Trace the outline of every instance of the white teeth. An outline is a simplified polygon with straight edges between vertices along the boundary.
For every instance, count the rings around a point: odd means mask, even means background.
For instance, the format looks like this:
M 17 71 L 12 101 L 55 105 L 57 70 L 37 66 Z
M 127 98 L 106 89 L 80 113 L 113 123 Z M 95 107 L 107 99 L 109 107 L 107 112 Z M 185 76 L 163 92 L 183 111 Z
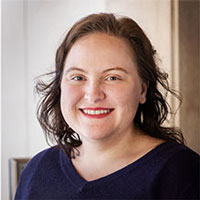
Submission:
M 90 115 L 94 115 L 105 114 L 111 111 L 109 110 L 84 110 L 83 108 L 83 112 Z

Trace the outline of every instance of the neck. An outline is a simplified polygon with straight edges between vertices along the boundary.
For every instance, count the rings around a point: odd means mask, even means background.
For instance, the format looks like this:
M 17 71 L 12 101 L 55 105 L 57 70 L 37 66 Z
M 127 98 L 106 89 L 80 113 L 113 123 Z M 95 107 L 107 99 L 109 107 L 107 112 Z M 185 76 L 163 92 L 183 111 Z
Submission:
M 79 150 L 80 154 L 81 155 L 77 156 L 75 160 L 83 161 L 87 161 L 87 162 L 91 160 L 94 164 L 95 160 L 97 162 L 102 162 L 104 161 L 117 159 L 126 156 L 133 154 L 133 151 L 137 150 L 137 148 L 139 144 L 139 139 L 141 134 L 139 130 L 138 130 L 134 128 L 130 130 L 130 131 L 123 135 L 117 135 L 116 138 L 106 138 L 102 140 L 83 140 L 81 145 L 78 150 Z
M 71 160 L 76 169 L 79 174 L 85 179 L 89 181 L 99 179 L 97 178 L 103 177 L 116 171 L 122 168 L 135 161 L 143 156 L 149 151 L 154 148 L 159 144 L 163 142 L 163 141 L 153 138 L 144 134 L 138 130 L 134 130 L 126 133 L 114 138 L 107 138 L 103 141 L 87 140 L 82 140 L 83 144 L 79 148 L 80 156 L 78 156 L 74 159 Z

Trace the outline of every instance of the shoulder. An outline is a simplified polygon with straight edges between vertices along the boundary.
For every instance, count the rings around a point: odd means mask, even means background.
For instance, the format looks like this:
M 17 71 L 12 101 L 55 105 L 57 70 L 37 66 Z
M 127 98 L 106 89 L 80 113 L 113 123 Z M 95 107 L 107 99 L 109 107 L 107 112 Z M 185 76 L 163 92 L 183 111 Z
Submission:
M 40 152 L 33 157 L 28 163 L 24 170 L 25 172 L 28 169 L 33 169 L 31 168 L 35 169 L 38 165 L 46 165 L 52 162 L 59 157 L 58 156 L 58 155 L 60 151 L 60 148 L 57 146 L 53 146 L 55 147 L 51 147 Z
M 158 158 L 164 161 L 164 162 L 171 163 L 189 162 L 191 161 L 196 163 L 196 165 L 199 161 L 199 155 L 191 149 L 183 144 L 180 144 L 176 142 L 171 141 L 167 141 L 167 142 L 162 143 L 159 145 L 154 149 L 155 153 L 154 155 L 156 156 L 160 156 Z
M 198 167 L 200 158 L 198 154 L 186 146 L 182 144 L 174 143 L 176 142 L 171 142 L 168 147 L 168 153 L 170 153 L 170 154 L 167 161 L 166 166 L 181 167 L 182 169 Z
M 23 170 L 20 176 L 19 182 L 17 188 L 15 199 L 30 199 L 31 195 L 35 194 L 35 190 L 40 191 L 46 184 L 44 180 L 48 177 L 52 177 L 56 173 L 55 169 L 59 169 L 59 152 L 63 151 L 57 146 L 56 146 L 49 148 L 42 151 L 36 155 L 31 159 Z
M 190 198 L 190 199 L 198 197 L 199 189 L 199 170 L 200 158 L 198 154 L 189 148 L 184 145 L 173 142 L 169 142 L 169 143 L 165 148 L 165 153 L 163 153 L 167 158 L 164 163 L 164 164 L 161 169 L 157 178 L 157 187 L 159 190 L 161 196 L 163 195 L 168 197 L 169 198 L 173 197 L 180 198 Z
M 198 154 L 186 146 L 185 145 L 174 142 L 167 142 L 165 145 L 164 143 L 162 148 L 160 148 L 160 159 L 164 160 L 163 161 L 163 170 L 167 170 L 172 174 L 176 175 L 181 173 L 185 173 L 189 171 L 193 172 L 197 172 L 199 167 L 200 157 Z
M 171 156 L 168 160 L 166 164 L 164 169 L 168 171 L 169 175 L 173 176 L 174 177 L 178 177 L 178 180 L 186 182 L 188 182 L 190 181 L 194 183 L 199 181 L 199 173 L 200 157 L 198 154 L 189 148 L 183 145 L 178 144 L 176 150 Z
M 33 180 L 35 180 L 48 175 L 49 173 L 53 173 L 55 169 L 59 169 L 60 168 L 60 164 L 59 155 L 62 150 L 57 146 L 55 146 L 44 150 L 37 154 L 28 162 L 26 166 L 21 173 L 19 182 L 21 183 L 25 183 L 30 182 Z

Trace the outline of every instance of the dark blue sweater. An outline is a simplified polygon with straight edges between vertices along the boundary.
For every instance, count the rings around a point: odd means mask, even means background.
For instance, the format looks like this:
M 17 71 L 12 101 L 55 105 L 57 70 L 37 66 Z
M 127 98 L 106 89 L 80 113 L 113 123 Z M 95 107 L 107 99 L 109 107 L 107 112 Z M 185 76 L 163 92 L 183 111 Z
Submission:
M 129 165 L 109 175 L 93 181 L 86 181 L 80 176 L 72 165 L 71 161 L 59 147 L 52 147 L 36 155 L 28 164 L 22 173 L 16 194 L 15 199 L 25 200 L 38 199 L 48 200 L 71 199 L 199 199 L 199 156 L 194 152 L 185 146 L 172 142 L 165 142 L 154 149 L 141 158 Z

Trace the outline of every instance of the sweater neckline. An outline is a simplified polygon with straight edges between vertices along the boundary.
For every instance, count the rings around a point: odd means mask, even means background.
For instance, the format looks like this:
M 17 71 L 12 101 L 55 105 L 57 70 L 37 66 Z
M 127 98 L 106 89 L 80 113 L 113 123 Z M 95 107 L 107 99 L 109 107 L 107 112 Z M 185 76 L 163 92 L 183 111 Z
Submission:
M 85 180 L 77 171 L 74 166 L 71 159 L 64 153 L 62 149 L 60 149 L 60 155 L 61 167 L 66 178 L 76 187 L 81 190 L 85 185 L 91 185 L 96 184 L 96 185 L 106 181 L 111 181 L 116 178 L 123 175 L 124 174 L 131 170 L 144 164 L 153 156 L 159 152 L 164 148 L 171 142 L 167 141 L 160 144 L 151 150 L 141 157 L 124 167 L 112 173 L 97 179 L 90 181 Z

